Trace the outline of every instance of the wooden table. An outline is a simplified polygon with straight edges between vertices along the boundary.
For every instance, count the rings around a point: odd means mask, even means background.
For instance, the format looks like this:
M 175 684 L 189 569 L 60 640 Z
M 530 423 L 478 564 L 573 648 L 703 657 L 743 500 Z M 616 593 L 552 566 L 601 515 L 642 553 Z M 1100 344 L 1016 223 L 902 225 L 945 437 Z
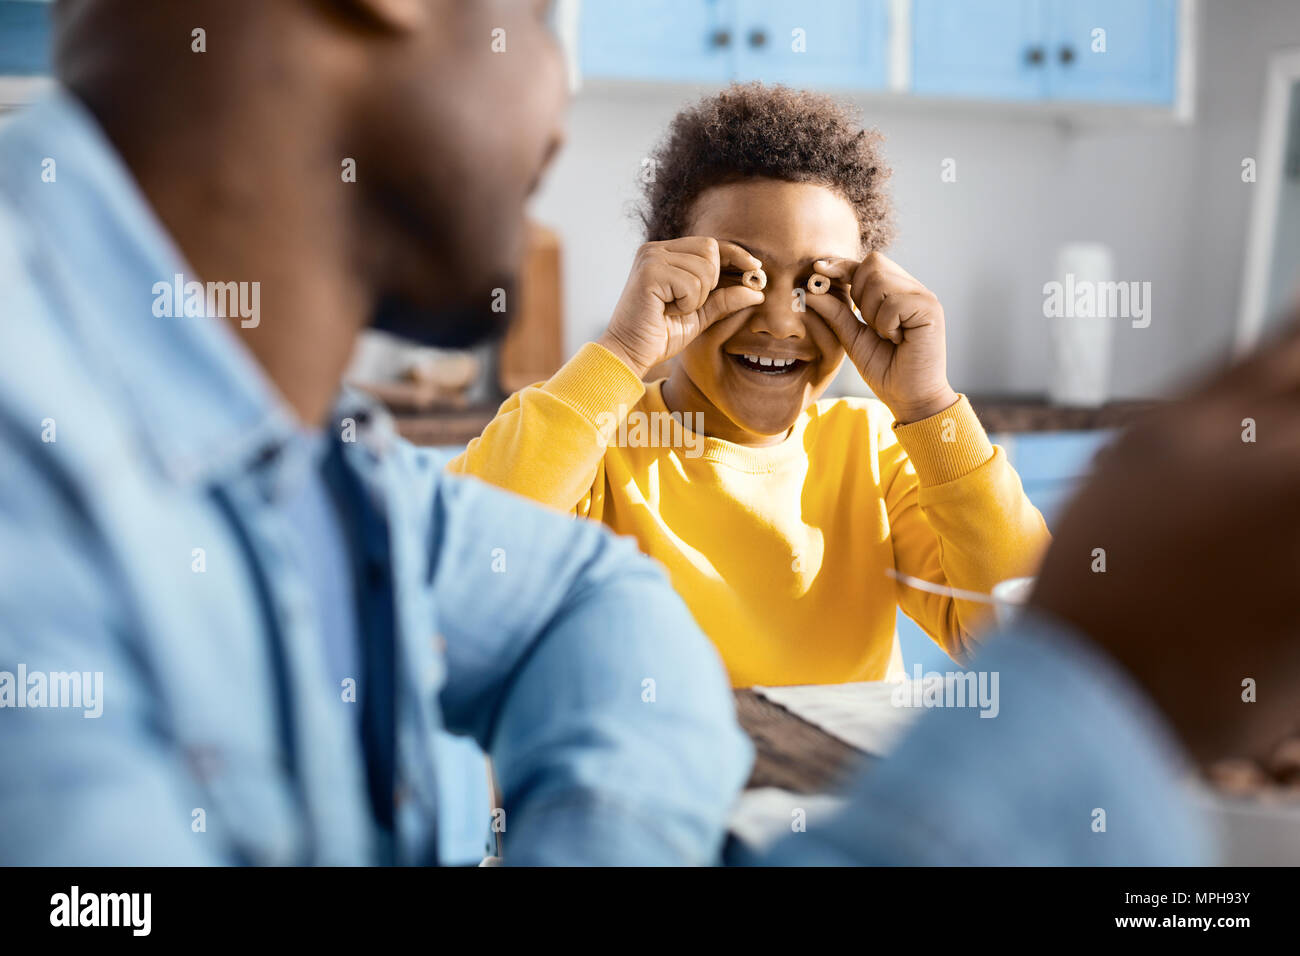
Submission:
M 416 445 L 429 446 L 462 446 L 480 435 L 497 411 L 498 405 L 495 401 L 465 406 L 460 409 L 421 413 L 394 413 L 394 421 L 399 434 Z
M 755 764 L 746 788 L 773 787 L 798 793 L 824 793 L 830 790 L 852 770 L 863 766 L 872 758 L 750 689 L 734 691 L 739 722 L 754 744 L 756 752 Z

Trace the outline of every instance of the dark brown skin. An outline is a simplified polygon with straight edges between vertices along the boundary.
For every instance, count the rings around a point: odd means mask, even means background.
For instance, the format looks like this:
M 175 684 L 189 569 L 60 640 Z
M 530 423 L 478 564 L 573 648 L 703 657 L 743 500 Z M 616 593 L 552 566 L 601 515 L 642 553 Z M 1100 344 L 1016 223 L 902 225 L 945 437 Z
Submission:
M 358 335 L 370 323 L 380 299 L 393 299 L 412 309 L 490 318 L 491 291 L 514 275 L 522 252 L 524 203 L 560 142 L 567 88 L 561 55 L 544 21 L 547 4 L 538 0 L 175 0 L 64 0 L 59 9 L 56 57 L 58 75 L 94 112 L 193 269 L 205 280 L 261 282 L 262 323 L 253 329 L 230 324 L 304 423 L 323 424 Z M 207 30 L 207 53 L 191 52 L 191 29 Z M 506 29 L 506 53 L 492 53 L 492 29 Z M 342 182 L 343 158 L 356 159 L 357 183 Z
M 1030 602 L 1076 626 L 1119 661 L 1150 692 L 1195 756 L 1206 763 L 1228 756 L 1266 758 L 1300 721 L 1300 602 L 1296 585 L 1300 566 L 1300 332 L 1300 327 L 1133 429 L 1102 457 L 1094 474 L 1059 525 Z M 1243 679 L 1256 681 L 1257 703 L 1242 702 Z M 1094 548 L 1106 549 L 1106 573 L 1092 571 Z M 1256 420 L 1256 442 L 1242 441 L 1245 418 Z

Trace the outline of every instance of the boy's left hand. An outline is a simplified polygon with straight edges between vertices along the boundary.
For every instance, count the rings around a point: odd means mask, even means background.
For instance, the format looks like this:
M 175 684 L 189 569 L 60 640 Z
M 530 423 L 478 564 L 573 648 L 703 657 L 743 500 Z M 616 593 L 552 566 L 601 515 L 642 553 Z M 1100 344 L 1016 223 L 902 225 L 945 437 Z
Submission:
M 832 289 L 825 294 L 806 293 L 806 307 L 825 320 L 844 346 L 849 357 L 875 395 L 888 406 L 899 423 L 906 424 L 934 415 L 956 402 L 958 397 L 947 381 L 943 307 L 935 296 L 899 265 L 876 251 L 859 263 L 848 259 L 819 260 L 813 268 L 833 281 Z M 866 322 L 860 322 L 849 306 L 850 297 Z

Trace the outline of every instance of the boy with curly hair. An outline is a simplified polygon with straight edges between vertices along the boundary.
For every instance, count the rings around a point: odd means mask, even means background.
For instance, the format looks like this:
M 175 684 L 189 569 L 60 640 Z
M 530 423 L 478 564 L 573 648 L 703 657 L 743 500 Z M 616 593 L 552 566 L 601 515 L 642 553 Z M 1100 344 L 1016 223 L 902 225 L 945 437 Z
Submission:
M 635 538 L 644 552 L 659 560 L 727 665 L 734 686 L 827 683 L 888 678 L 902 672 L 894 618 L 900 605 L 951 657 L 964 659 L 988 614 L 985 605 L 906 587 L 893 576 L 895 571 L 951 588 L 987 593 L 997 581 L 1029 571 L 1049 537 L 1002 450 L 992 446 L 967 400 L 953 391 L 946 376 L 943 308 L 930 290 L 882 253 L 893 234 L 879 134 L 862 128 L 846 110 L 822 95 L 754 84 L 732 87 L 678 114 L 659 150 L 643 213 L 646 236 L 606 331 L 549 379 L 509 397 L 485 431 L 449 466 Z M 847 356 L 878 399 L 819 400 Z M 668 377 L 642 384 L 651 368 L 672 359 Z

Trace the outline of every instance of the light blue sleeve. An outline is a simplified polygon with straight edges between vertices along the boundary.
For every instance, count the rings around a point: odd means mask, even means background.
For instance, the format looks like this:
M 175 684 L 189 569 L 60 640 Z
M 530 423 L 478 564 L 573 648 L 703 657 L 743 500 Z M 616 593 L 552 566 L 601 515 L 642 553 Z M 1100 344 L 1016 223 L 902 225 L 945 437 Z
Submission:
M 437 486 L 431 550 L 440 630 L 445 638 L 448 673 L 441 701 L 450 730 L 473 735 L 493 756 L 506 813 L 503 849 L 509 864 L 705 864 L 715 862 L 725 831 L 727 814 L 749 771 L 753 750 L 736 722 L 734 703 L 721 661 L 657 566 L 639 553 L 632 540 L 617 538 L 598 525 L 557 514 L 472 479 L 445 476 Z
M 72 490 L 38 462 L 41 451 L 32 428 L 27 436 L 0 410 L 0 472 L 6 476 L 0 510 L 0 670 L 16 676 L 20 666 L 28 672 L 103 674 L 96 702 L 83 697 L 82 708 L 0 708 L 0 861 L 10 865 L 192 865 L 235 862 L 210 852 L 224 841 L 196 837 L 191 831 L 191 808 L 204 805 L 177 753 L 159 732 L 147 671 L 130 645 L 131 625 L 113 591 L 113 580 L 103 545 L 89 534 Z
M 1117 664 L 1091 645 L 1051 621 L 1025 618 L 1015 627 L 990 641 L 972 666 L 978 671 L 998 675 L 997 716 L 981 718 L 979 708 L 935 708 L 922 716 L 892 755 L 861 774 L 850 788 L 850 806 L 835 817 L 785 838 L 760 862 L 791 865 L 848 864 L 933 865 L 1205 865 L 1212 862 L 1214 841 L 1186 791 L 1187 763 L 1164 720 Z

